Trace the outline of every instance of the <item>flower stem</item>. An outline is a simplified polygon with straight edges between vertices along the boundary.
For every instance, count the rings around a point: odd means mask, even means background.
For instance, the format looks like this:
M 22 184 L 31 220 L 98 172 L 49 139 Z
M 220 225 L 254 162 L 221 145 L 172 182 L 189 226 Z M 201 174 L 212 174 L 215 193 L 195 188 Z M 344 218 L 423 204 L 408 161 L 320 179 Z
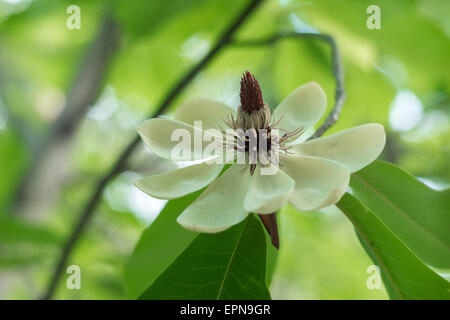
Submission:
M 279 249 L 279 238 L 277 222 L 276 216 L 276 212 L 269 214 L 260 214 L 258 215 L 265 227 L 271 238 L 272 245 L 278 249 Z

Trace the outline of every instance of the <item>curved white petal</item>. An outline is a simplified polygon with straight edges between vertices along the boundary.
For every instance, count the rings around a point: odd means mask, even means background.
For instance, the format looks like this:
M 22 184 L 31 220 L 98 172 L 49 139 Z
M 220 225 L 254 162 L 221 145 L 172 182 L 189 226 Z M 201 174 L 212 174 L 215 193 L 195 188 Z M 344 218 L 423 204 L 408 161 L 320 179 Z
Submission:
M 178 107 L 175 113 L 175 119 L 189 124 L 193 126 L 195 121 L 201 121 L 201 125 L 204 130 L 212 128 L 226 127 L 223 120 L 230 115 L 235 115 L 235 110 L 223 103 L 214 100 L 202 98 L 197 98 L 188 100 Z
M 315 156 L 334 160 L 344 164 L 353 172 L 357 171 L 374 161 L 382 151 L 384 147 L 386 138 L 384 127 L 380 124 L 372 123 L 363 125 L 346 130 L 324 137 L 311 140 L 301 144 L 295 145 L 291 150 L 298 154 Z
M 274 212 L 281 208 L 288 201 L 291 194 L 294 189 L 295 183 L 289 176 L 280 169 L 273 175 L 262 175 L 259 166 L 251 180 L 250 186 L 244 202 L 244 208 L 250 212 L 262 214 L 269 214 Z
M 207 188 L 192 204 L 185 209 L 177 219 L 177 222 L 187 229 L 200 232 L 210 233 L 214 233 L 222 231 L 242 221 L 247 217 L 248 213 L 244 208 L 244 201 L 250 181 L 250 172 L 246 166 L 240 165 L 233 165 L 211 184 Z
M 280 161 L 282 165 L 282 169 L 295 181 L 295 187 L 289 200 L 298 209 L 304 211 L 316 210 L 334 204 L 340 199 L 347 189 L 350 177 L 350 172 L 347 167 L 335 161 L 329 160 L 322 158 L 306 156 L 286 156 L 280 155 Z
M 204 131 L 198 128 L 182 122 L 165 118 L 156 118 L 145 121 L 137 130 L 143 140 L 150 150 L 160 157 L 177 161 L 186 161 L 199 160 L 203 159 L 203 153 L 207 145 L 211 143 L 210 141 L 204 141 Z
M 215 164 L 200 163 L 163 173 L 154 175 L 140 179 L 134 182 L 136 187 L 153 197 L 160 199 L 172 199 L 181 197 L 201 189 L 211 183 L 218 175 L 223 167 L 223 165 Z
M 296 89 L 278 105 L 274 112 L 276 119 L 280 119 L 279 127 L 290 131 L 294 130 L 301 126 L 305 126 L 305 130 L 314 125 L 322 116 L 326 108 L 327 99 L 324 91 L 316 82 L 309 82 Z

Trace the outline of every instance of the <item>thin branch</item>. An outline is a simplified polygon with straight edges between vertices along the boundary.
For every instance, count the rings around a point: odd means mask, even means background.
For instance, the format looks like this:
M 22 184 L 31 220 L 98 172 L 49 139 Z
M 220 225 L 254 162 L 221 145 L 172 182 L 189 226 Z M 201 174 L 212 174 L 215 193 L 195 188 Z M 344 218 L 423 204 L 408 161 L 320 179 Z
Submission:
M 138 145 L 140 139 L 137 134 L 130 144 L 126 147 L 112 167 L 97 184 L 95 191 L 83 209 L 79 218 L 72 232 L 63 248 L 62 253 L 53 272 L 49 285 L 42 299 L 51 299 L 69 257 L 78 239 L 87 225 L 94 212 L 94 210 L 108 182 L 119 173 L 120 173 L 125 165 L 128 158 Z M 161 115 L 170 105 L 173 101 L 205 66 L 230 42 L 233 35 L 246 20 L 259 6 L 263 0 L 252 0 L 222 34 L 218 39 L 215 45 L 206 56 L 177 81 L 175 85 L 169 90 L 167 95 L 162 101 L 156 111 L 148 117 L 151 118 Z
M 252 47 L 272 45 L 281 40 L 291 38 L 310 38 L 317 39 L 327 42 L 331 49 L 333 76 L 336 82 L 335 97 L 335 102 L 334 106 L 322 124 L 309 139 L 313 139 L 321 136 L 331 127 L 337 122 L 346 96 L 345 93 L 343 78 L 343 71 L 336 43 L 333 37 L 327 34 L 313 33 L 305 33 L 290 32 L 286 33 L 282 33 L 271 36 L 267 38 L 254 40 L 244 40 L 233 42 L 232 45 L 239 47 Z

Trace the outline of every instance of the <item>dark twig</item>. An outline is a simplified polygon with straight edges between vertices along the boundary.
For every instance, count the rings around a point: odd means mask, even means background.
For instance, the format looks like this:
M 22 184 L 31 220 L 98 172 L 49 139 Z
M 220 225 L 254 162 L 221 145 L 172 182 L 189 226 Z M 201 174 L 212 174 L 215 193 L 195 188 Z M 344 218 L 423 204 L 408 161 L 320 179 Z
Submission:
M 279 249 L 279 239 L 278 228 L 277 223 L 276 212 L 269 214 L 260 214 L 258 215 L 270 236 L 272 244 L 275 248 Z
M 305 33 L 289 32 L 287 33 L 282 33 L 271 36 L 267 38 L 254 40 L 245 40 L 233 42 L 231 45 L 241 47 L 251 47 L 272 45 L 281 40 L 292 38 L 309 38 L 318 39 L 327 42 L 331 48 L 333 75 L 336 81 L 335 98 L 335 102 L 334 106 L 322 124 L 309 139 L 313 139 L 321 136 L 332 126 L 337 122 L 345 99 L 345 92 L 343 78 L 343 72 L 338 49 L 334 39 L 331 35 L 316 33 Z
M 98 183 L 93 194 L 82 211 L 80 217 L 62 250 L 62 254 L 59 259 L 50 280 L 51 281 L 42 299 L 49 299 L 52 297 L 67 261 L 79 237 L 87 225 L 102 194 L 104 189 L 109 181 L 119 173 L 121 172 L 128 158 L 136 148 L 140 140 L 137 134 L 132 142 L 126 147 L 112 167 Z M 252 0 L 222 34 L 218 39 L 216 43 L 206 56 L 177 81 L 175 85 L 169 90 L 167 95 L 162 101 L 156 111 L 149 116 L 149 118 L 156 117 L 162 114 L 169 106 L 173 101 L 205 66 L 230 42 L 233 35 L 246 20 L 258 7 L 262 2 L 262 0 Z

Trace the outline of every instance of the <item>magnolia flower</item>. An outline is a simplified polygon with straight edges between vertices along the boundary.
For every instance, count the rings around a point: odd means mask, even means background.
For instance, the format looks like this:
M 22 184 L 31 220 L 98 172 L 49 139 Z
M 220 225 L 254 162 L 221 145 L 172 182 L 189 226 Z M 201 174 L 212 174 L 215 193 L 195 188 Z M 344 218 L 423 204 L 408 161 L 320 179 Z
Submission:
M 308 83 L 298 88 L 283 100 L 272 112 L 264 101 L 259 85 L 255 78 L 247 71 L 242 77 L 240 94 L 241 104 L 236 111 L 223 103 L 207 99 L 188 100 L 175 111 L 174 119 L 158 118 L 146 121 L 137 130 L 150 150 L 160 157 L 176 161 L 182 160 L 172 152 L 178 141 L 173 141 L 172 135 L 175 130 L 180 129 L 186 130 L 193 136 L 200 134 L 205 130 L 213 128 L 223 129 L 224 123 L 235 131 L 241 129 L 265 130 L 266 134 L 264 138 L 269 152 L 273 154 L 275 149 L 279 160 L 279 168 L 275 174 L 264 175 L 260 172 L 268 165 L 257 162 L 252 164 L 239 164 L 234 161 L 228 169 L 220 176 L 225 164 L 213 163 L 204 159 L 195 164 L 168 172 L 147 177 L 135 182 L 136 186 L 147 194 L 160 199 L 172 199 L 181 197 L 206 187 L 202 194 L 180 214 L 176 221 L 184 227 L 197 232 L 214 233 L 222 231 L 244 220 L 250 212 L 264 215 L 274 213 L 288 202 L 301 211 L 317 210 L 335 204 L 343 195 L 347 189 L 351 173 L 359 170 L 374 161 L 382 151 L 385 143 L 385 131 L 382 125 L 373 123 L 363 125 L 327 136 L 307 141 L 308 133 L 314 131 L 313 126 L 322 116 L 326 108 L 326 96 L 322 88 L 315 82 Z M 237 142 L 231 149 L 249 153 L 250 149 L 247 142 L 239 143 L 240 139 L 237 134 L 233 141 Z M 277 129 L 283 134 L 277 139 L 271 139 L 271 133 Z M 192 156 L 203 157 L 193 147 Z M 202 129 L 197 125 L 201 121 Z

